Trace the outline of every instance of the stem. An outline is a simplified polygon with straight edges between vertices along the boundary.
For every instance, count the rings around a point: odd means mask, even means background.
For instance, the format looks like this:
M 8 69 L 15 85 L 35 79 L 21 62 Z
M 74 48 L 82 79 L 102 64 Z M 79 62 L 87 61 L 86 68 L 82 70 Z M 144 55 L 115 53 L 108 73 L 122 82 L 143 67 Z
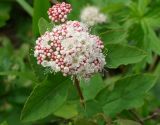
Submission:
M 144 123 L 142 119 L 132 110 L 129 110 L 130 113 L 134 116 L 137 121 L 138 122 L 142 125 L 144 125 Z
M 75 75 L 74 78 L 74 83 L 76 87 L 78 93 L 80 97 L 80 102 L 85 109 L 84 98 L 79 84 L 79 81 Z
M 152 119 L 157 116 L 158 116 L 158 113 L 153 113 L 153 114 L 145 118 L 143 121 L 146 121 Z
M 158 108 L 158 110 L 154 112 L 150 115 L 143 119 L 143 121 L 145 121 L 149 120 L 154 119 L 160 116 L 160 110 Z

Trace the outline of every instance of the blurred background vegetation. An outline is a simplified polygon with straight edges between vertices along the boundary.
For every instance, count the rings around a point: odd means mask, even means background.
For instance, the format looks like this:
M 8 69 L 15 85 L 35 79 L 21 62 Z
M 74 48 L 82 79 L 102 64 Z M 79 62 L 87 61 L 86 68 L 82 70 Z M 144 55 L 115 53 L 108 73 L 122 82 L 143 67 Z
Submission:
M 20 121 L 20 114 L 26 100 L 36 83 L 44 79 L 45 79 L 47 71 L 39 72 L 41 70 L 34 70 L 42 68 L 37 65 L 33 57 L 33 47 L 35 40 L 39 34 L 38 21 L 42 16 L 48 21 L 47 11 L 52 3 L 47 0 L 0 0 L 0 123 L 6 121 L 9 125 L 70 125 L 71 118 L 63 118 L 53 115 L 39 121 L 31 123 L 24 123 Z M 87 5 L 95 5 L 99 7 L 101 11 L 109 16 L 110 20 L 110 24 L 99 24 L 92 28 L 92 32 L 99 35 L 105 43 L 121 43 L 133 45 L 143 49 L 149 54 L 148 59 L 136 64 L 127 66 L 121 66 L 116 69 L 108 69 L 104 76 L 106 84 L 110 84 L 121 76 L 132 73 L 149 72 L 160 76 L 160 58 L 160 37 L 159 39 L 160 31 L 160 0 L 96 0 L 65 0 L 73 5 L 73 11 L 69 18 L 73 20 L 79 20 L 80 10 Z M 160 125 L 160 115 L 160 77 L 155 86 L 148 94 L 145 98 L 145 102 L 143 106 L 135 110 L 140 117 L 148 118 L 150 120 L 146 120 L 145 125 Z M 119 120 L 117 125 L 139 125 L 136 123 L 126 123 L 130 121 Z M 130 116 L 127 111 L 123 111 L 117 118 L 117 119 L 127 115 L 128 119 L 137 116 Z M 76 115 L 76 111 L 67 109 L 71 116 Z M 84 124 L 79 122 L 79 125 Z M 89 123 L 85 124 L 89 125 Z

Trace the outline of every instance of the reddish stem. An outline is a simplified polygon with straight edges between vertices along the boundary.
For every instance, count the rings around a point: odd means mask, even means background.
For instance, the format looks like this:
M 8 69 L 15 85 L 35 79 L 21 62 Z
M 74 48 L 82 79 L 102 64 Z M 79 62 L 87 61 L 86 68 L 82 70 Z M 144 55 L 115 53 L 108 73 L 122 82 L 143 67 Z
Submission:
M 85 107 L 83 94 L 82 93 L 79 83 L 79 81 L 75 75 L 74 79 L 74 83 L 76 87 L 78 93 L 80 97 L 80 101 L 83 107 Z

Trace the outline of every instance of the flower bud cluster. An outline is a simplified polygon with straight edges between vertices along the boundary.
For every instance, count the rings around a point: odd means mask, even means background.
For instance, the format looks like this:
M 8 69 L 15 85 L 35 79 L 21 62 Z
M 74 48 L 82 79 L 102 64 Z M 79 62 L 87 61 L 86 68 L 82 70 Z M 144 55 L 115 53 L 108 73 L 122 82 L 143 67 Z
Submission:
M 49 8 L 48 12 L 49 18 L 50 19 L 54 22 L 65 22 L 67 18 L 67 16 L 71 11 L 72 10 L 71 5 L 64 2 L 60 3 L 56 3 L 58 4 L 54 5 L 50 8 Z

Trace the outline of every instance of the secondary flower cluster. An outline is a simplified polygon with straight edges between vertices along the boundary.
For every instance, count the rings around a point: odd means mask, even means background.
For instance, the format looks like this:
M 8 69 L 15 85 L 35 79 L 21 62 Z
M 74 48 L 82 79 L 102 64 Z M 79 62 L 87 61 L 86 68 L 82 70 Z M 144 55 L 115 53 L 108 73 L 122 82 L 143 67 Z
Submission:
M 103 43 L 100 39 L 99 37 L 90 34 L 89 31 L 88 27 L 84 24 L 80 22 L 76 21 L 66 21 L 66 22 L 53 28 L 52 31 L 46 31 L 45 34 L 40 37 L 36 40 L 36 44 L 35 48 L 34 55 L 37 59 L 38 64 L 40 64 L 44 67 L 48 67 L 54 72 L 62 72 L 64 76 L 71 75 L 76 75 L 80 77 L 86 78 L 90 78 L 93 74 L 98 72 L 102 70 L 105 64 L 105 58 L 102 52 L 103 47 L 104 49 Z M 60 5 L 58 4 L 58 6 L 62 6 Z
M 52 6 L 52 8 L 49 8 L 48 12 L 49 18 L 50 19 L 55 22 L 59 22 L 60 21 L 61 22 L 65 22 L 67 18 L 67 14 L 69 14 L 70 13 L 72 9 L 71 10 L 71 5 L 64 2 L 60 3 L 62 4 L 58 3 L 57 4 Z
M 82 10 L 80 18 L 81 18 L 81 21 L 89 25 L 90 26 L 92 26 L 99 23 L 103 23 L 107 21 L 107 16 L 100 12 L 99 8 L 98 8 L 95 6 L 89 6 L 87 7 Z

